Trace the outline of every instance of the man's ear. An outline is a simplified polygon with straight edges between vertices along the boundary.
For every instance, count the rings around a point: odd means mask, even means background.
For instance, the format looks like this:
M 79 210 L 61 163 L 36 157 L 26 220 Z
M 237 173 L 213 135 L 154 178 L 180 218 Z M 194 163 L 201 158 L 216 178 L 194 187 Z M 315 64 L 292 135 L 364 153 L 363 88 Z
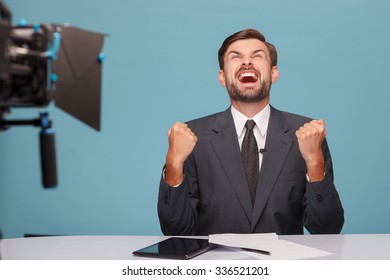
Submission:
M 223 70 L 219 70 L 218 75 L 218 79 L 220 84 L 224 87 L 226 87 L 225 75 Z
M 279 76 L 279 71 L 277 66 L 273 66 L 271 69 L 271 75 L 272 83 L 274 83 L 278 80 Z

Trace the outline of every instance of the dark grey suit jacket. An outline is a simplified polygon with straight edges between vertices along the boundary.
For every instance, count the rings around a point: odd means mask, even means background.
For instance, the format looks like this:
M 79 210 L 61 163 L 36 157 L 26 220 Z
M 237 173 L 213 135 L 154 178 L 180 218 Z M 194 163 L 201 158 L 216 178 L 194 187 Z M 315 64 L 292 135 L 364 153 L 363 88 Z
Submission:
M 275 232 L 279 234 L 302 234 L 304 225 L 310 233 L 340 233 L 344 222 L 344 212 L 333 182 L 333 173 L 331 156 L 325 139 L 322 146 L 326 164 L 326 175 L 324 181 L 313 183 L 306 182 L 306 166 L 298 147 L 295 131 L 311 119 L 289 113 L 279 111 L 271 107 L 271 111 L 264 153 L 254 205 L 252 205 L 243 165 L 236 131 L 230 108 L 223 112 L 188 122 L 189 126 L 198 138 L 197 144 L 185 163 L 184 171 L 185 177 L 184 182 L 177 188 L 169 187 L 161 177 L 158 201 L 158 211 L 162 232 L 167 235 L 207 235 L 217 233 L 254 233 Z

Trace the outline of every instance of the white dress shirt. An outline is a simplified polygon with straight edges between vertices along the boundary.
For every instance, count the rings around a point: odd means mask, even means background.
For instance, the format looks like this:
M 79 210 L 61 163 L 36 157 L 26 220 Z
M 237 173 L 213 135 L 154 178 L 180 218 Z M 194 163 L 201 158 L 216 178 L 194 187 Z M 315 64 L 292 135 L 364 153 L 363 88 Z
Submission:
M 251 119 L 255 121 L 256 124 L 253 130 L 255 138 L 256 138 L 257 144 L 259 151 L 259 167 L 261 171 L 261 167 L 263 155 L 259 150 L 264 149 L 265 145 L 268 126 L 270 115 L 270 105 L 267 103 L 266 107 L 252 118 Z M 231 107 L 231 112 L 233 117 L 238 139 L 241 150 L 242 143 L 246 132 L 245 122 L 250 118 L 247 117 L 232 106 Z

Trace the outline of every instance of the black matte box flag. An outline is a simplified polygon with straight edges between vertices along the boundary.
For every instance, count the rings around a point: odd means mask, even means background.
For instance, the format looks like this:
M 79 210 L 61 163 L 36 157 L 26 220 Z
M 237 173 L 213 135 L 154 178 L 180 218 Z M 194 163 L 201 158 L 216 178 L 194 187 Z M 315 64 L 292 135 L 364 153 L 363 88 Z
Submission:
M 92 32 L 69 26 L 61 26 L 61 45 L 57 61 L 55 63 L 53 72 L 57 74 L 58 78 L 53 98 L 56 106 L 95 129 L 100 130 L 101 92 L 101 62 L 98 57 L 102 50 L 105 35 L 103 34 Z

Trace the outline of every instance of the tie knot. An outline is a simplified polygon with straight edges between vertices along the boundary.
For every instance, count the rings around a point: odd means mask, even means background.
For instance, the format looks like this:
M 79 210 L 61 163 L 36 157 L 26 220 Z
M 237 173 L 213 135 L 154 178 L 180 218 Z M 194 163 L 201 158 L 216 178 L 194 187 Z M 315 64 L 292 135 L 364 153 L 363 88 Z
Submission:
M 245 124 L 245 127 L 249 130 L 253 130 L 253 129 L 256 124 L 254 120 L 250 119 L 248 119 Z

